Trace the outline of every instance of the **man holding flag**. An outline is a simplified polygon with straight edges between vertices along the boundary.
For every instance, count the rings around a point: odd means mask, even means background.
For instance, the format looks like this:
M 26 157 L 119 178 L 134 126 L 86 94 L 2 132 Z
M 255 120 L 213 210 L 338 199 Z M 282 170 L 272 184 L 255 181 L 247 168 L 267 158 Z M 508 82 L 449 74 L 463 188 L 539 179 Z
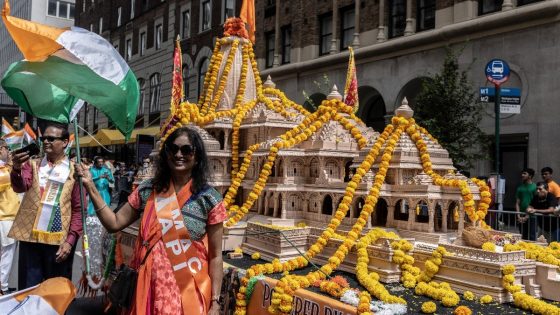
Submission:
M 74 167 L 65 153 L 69 138 L 69 134 L 66 126 L 59 123 L 49 122 L 41 138 L 45 154 L 42 159 L 32 159 L 26 151 L 13 155 L 13 166 L 10 176 L 12 186 L 17 193 L 26 192 L 11 230 L 9 236 L 20 241 L 18 268 L 18 289 L 21 290 L 38 284 L 47 279 L 60 276 L 71 279 L 72 273 L 73 254 L 76 243 L 82 232 L 82 219 L 80 209 L 80 200 L 79 185 L 73 178 Z

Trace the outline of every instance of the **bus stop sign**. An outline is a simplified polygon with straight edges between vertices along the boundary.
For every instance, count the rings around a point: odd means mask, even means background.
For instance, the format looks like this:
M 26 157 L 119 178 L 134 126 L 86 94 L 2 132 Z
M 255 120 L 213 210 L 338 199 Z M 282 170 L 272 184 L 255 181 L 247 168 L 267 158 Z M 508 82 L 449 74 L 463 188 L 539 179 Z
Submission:
M 508 64 L 504 60 L 498 59 L 492 59 L 487 63 L 485 71 L 486 76 L 488 81 L 493 83 L 498 86 L 505 82 L 509 79 L 510 73 L 510 69 Z

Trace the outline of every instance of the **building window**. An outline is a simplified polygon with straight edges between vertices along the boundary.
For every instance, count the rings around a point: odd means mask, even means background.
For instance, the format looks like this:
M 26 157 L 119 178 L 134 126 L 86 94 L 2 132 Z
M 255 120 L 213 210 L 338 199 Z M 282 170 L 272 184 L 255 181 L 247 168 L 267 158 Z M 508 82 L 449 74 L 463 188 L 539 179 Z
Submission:
M 234 17 L 235 15 L 235 1 L 233 0 L 223 0 L 223 15 L 222 20 L 226 21 L 224 20 L 227 18 Z
M 129 61 L 132 57 L 132 39 L 127 39 L 126 42 L 126 53 L 125 51 L 126 60 Z
M 202 90 L 204 86 L 204 82 L 205 76 L 208 70 L 209 64 L 209 60 L 208 58 L 204 58 L 201 62 L 199 67 L 198 76 L 198 94 L 197 98 L 199 98 L 202 93 Z
M 138 83 L 140 91 L 140 95 L 138 107 L 137 116 L 143 115 L 144 113 L 145 104 L 146 98 L 146 83 L 144 79 L 140 78 L 139 80 L 138 78 Z
M 435 28 L 435 11 L 436 5 L 435 7 L 436 1 L 434 0 L 417 0 L 417 31 L 421 31 Z
M 502 7 L 503 0 L 479 0 L 478 3 L 478 13 L 479 15 L 483 15 L 499 11 L 501 11 Z
M 135 15 L 135 4 L 136 0 L 130 0 L 130 8 L 131 6 L 130 13 L 130 19 L 133 19 Z
M 158 50 L 161 48 L 162 41 L 163 35 L 163 31 L 162 24 L 158 24 L 159 25 L 156 25 L 155 37 L 156 35 L 155 44 L 155 49 Z
M 100 35 L 103 31 L 103 17 L 100 17 L 99 20 L 99 33 Z
M 191 37 L 190 36 L 190 10 L 187 10 L 182 13 L 182 33 L 181 31 L 182 37 L 183 39 Z
M 389 37 L 392 38 L 404 35 L 404 30 L 406 26 L 406 0 L 389 0 Z
M 266 67 L 269 68 L 273 66 L 274 57 L 275 39 L 275 33 L 273 32 L 268 32 L 265 34 L 266 42 Z
M 282 64 L 285 64 L 290 63 L 291 53 L 291 26 L 286 26 L 282 28 Z
M 145 53 L 147 41 L 146 32 L 142 32 L 140 35 L 140 54 L 142 57 Z
M 332 37 L 332 13 L 327 14 L 319 18 L 320 28 L 320 49 L 319 54 L 324 55 L 329 53 Z
M 122 8 L 120 5 L 117 9 L 117 27 L 120 27 L 122 24 Z
M 210 29 L 211 25 L 211 4 L 210 0 L 204 0 L 201 7 L 202 13 L 202 22 L 201 31 L 204 31 Z
M 47 13 L 48 16 L 52 16 L 60 18 L 70 19 L 74 19 L 74 16 L 75 4 L 64 1 L 54 0 L 48 0 Z
M 341 34 L 340 49 L 343 50 L 348 49 L 348 47 L 352 45 L 354 32 L 355 32 L 355 10 L 353 6 L 346 9 L 343 9 L 341 13 Z
M 154 73 L 150 78 L 150 113 L 159 112 L 160 110 L 160 104 L 161 82 L 161 75 L 158 73 Z

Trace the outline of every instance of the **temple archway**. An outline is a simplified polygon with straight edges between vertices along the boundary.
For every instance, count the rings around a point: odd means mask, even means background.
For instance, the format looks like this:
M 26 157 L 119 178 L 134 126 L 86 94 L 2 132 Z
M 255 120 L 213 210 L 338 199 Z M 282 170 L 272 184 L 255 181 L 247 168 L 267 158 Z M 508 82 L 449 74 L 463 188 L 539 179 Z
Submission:
M 440 203 L 438 202 L 435 207 L 434 229 L 435 232 L 442 232 L 443 230 L 443 213 L 442 208 Z
M 385 227 L 386 225 L 387 218 L 388 212 L 388 207 L 387 203 L 384 199 L 380 198 L 379 198 L 376 205 L 374 213 L 372 214 L 371 221 L 372 226 L 378 226 Z
M 365 204 L 365 202 L 364 198 L 360 197 L 356 200 L 356 201 L 353 208 L 353 218 L 358 218 Z
M 404 199 L 400 199 L 402 200 L 397 201 L 394 211 L 394 218 L 395 220 L 404 221 L 408 221 L 409 213 L 409 207 L 408 202 Z
M 449 204 L 447 219 L 447 229 L 450 230 L 457 230 L 458 228 L 459 217 L 460 215 L 458 202 L 454 201 Z M 457 211 L 457 215 L 455 214 Z
M 417 204 L 415 208 L 416 214 L 416 222 L 421 223 L 428 223 L 429 221 L 429 211 L 427 202 L 423 200 L 422 200 L 417 203 Z
M 323 203 L 321 213 L 324 214 L 328 215 L 332 215 L 333 212 L 332 199 L 330 195 L 326 195 L 323 200 Z

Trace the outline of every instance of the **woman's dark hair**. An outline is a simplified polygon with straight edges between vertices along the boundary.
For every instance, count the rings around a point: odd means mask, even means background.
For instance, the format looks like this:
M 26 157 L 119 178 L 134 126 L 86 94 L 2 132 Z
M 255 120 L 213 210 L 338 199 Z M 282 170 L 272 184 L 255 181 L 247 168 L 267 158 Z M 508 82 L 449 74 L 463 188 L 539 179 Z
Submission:
M 154 190 L 159 193 L 167 191 L 171 180 L 171 170 L 168 164 L 168 154 L 166 149 L 166 145 L 171 144 L 181 135 L 187 135 L 195 151 L 195 163 L 191 172 L 192 184 L 191 190 L 193 194 L 200 192 L 207 185 L 209 174 L 208 161 L 202 138 L 196 130 L 188 127 L 182 127 L 177 129 L 167 137 L 166 141 L 163 144 L 157 160 L 155 175 L 152 181 Z

